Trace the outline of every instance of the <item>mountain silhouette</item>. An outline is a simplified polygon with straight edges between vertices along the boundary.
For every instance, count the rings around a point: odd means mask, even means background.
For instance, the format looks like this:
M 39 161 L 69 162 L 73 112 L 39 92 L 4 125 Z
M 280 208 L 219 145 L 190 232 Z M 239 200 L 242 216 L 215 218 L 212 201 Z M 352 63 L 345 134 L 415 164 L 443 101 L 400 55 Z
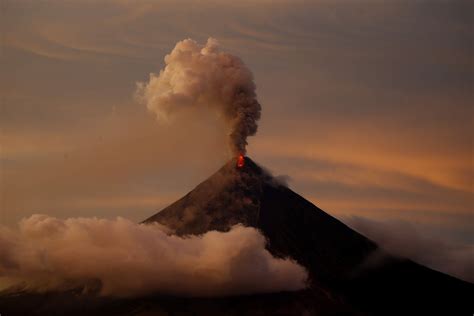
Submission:
M 143 223 L 158 222 L 171 228 L 179 235 L 199 235 L 211 230 L 226 231 L 237 224 L 258 228 L 267 238 L 268 243 L 267 248 L 274 256 L 293 258 L 308 269 L 312 280 L 338 280 L 346 277 L 354 271 L 354 267 L 360 266 L 378 248 L 374 243 L 329 215 L 283 185 L 246 156 L 244 166 L 238 169 L 234 160 L 230 161 L 217 172 L 181 199 L 144 221 Z
M 474 285 L 428 268 L 409 260 L 388 254 L 375 243 L 328 214 L 293 191 L 246 156 L 243 166 L 239 167 L 235 158 L 225 164 L 222 168 L 182 198 L 145 220 L 143 224 L 158 222 L 168 227 L 178 236 L 199 235 L 212 230 L 227 231 L 234 225 L 241 224 L 259 229 L 267 240 L 267 248 L 273 256 L 293 259 L 309 271 L 309 288 L 302 291 L 217 298 L 187 298 L 158 296 L 136 299 L 121 299 L 103 298 L 71 291 L 60 293 L 35 294 L 26 292 L 16 293 L 6 293 L 0 296 L 0 314 L 11 315 L 19 311 L 21 315 L 60 315 L 64 314 L 77 315 L 308 315 L 404 315 L 417 314 L 472 315 L 473 310 Z
M 306 268 L 309 273 L 312 289 L 319 289 L 341 303 L 352 305 L 357 311 L 369 313 L 397 314 L 415 310 L 424 313 L 428 311 L 452 313 L 454 311 L 471 314 L 474 306 L 469 299 L 474 295 L 473 285 L 420 265 L 410 260 L 393 256 L 381 249 L 372 241 L 353 230 L 297 194 L 273 177 L 249 158 L 245 157 L 244 167 L 238 168 L 235 160 L 231 160 L 218 171 L 182 198 L 144 221 L 144 223 L 158 222 L 172 228 L 178 235 L 201 234 L 210 230 L 226 231 L 233 225 L 239 223 L 259 229 L 267 237 L 267 249 L 276 257 L 290 257 Z

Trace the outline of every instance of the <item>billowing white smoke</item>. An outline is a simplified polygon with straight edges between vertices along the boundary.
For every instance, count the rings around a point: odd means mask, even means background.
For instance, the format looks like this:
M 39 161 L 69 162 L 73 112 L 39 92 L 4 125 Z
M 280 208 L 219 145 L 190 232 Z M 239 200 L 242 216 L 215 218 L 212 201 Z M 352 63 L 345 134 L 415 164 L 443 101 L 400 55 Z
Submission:
M 255 135 L 257 128 L 257 122 L 260 118 L 261 107 L 256 98 L 255 87 L 252 73 L 244 64 L 240 58 L 219 50 L 217 41 L 210 37 L 205 45 L 201 45 L 190 39 L 178 42 L 170 54 L 165 57 L 166 67 L 157 75 L 152 73 L 148 82 L 138 84 L 137 95 L 139 99 L 147 105 L 148 109 L 157 115 L 158 120 L 165 120 L 169 117 L 187 108 L 213 108 L 222 116 L 229 128 L 229 145 L 233 154 L 245 154 L 248 136 Z
M 166 228 L 158 224 L 146 225 L 136 224 L 123 218 L 112 220 L 93 218 L 74 218 L 63 220 L 43 215 L 34 215 L 21 221 L 18 229 L 10 229 L 0 226 L 0 284 L 14 284 L 22 282 L 32 290 L 52 290 L 87 284 L 92 281 L 101 282 L 101 295 L 124 296 L 137 296 L 147 294 L 160 294 L 195 296 L 217 296 L 305 289 L 307 276 L 305 269 L 291 260 L 274 258 L 265 248 L 265 237 L 254 228 L 235 226 L 228 232 L 210 231 L 201 236 L 192 236 L 184 238 L 169 234 Z

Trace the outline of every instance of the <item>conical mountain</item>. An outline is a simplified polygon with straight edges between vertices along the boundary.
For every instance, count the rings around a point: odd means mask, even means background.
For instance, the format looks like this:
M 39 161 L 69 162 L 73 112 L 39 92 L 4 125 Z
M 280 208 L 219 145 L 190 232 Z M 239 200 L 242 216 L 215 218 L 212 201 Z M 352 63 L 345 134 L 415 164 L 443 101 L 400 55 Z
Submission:
M 336 280 L 347 277 L 358 266 L 362 264 L 377 247 L 374 243 L 329 215 L 282 184 L 246 156 L 243 167 L 237 167 L 235 159 L 230 161 L 214 174 L 182 198 L 146 220 L 145 223 L 156 221 L 173 229 L 178 235 L 201 234 L 211 230 L 227 231 L 232 225 L 240 224 L 257 228 L 267 237 L 269 250 L 276 256 L 293 258 L 308 269 L 312 279 L 324 280 Z
M 173 229 L 177 235 L 200 234 L 210 230 L 227 231 L 232 225 L 241 224 L 257 228 L 267 237 L 267 249 L 275 256 L 292 258 L 308 270 L 311 280 L 311 289 L 321 291 L 329 298 L 351 306 L 356 310 L 375 315 L 391 315 L 409 312 L 425 313 L 430 312 L 443 312 L 453 315 L 460 313 L 472 314 L 474 307 L 470 299 L 474 296 L 474 285 L 468 283 L 420 265 L 410 260 L 389 255 L 379 248 L 376 243 L 361 235 L 288 188 L 246 156 L 243 167 L 238 167 L 235 159 L 230 161 L 214 174 L 182 198 L 146 220 L 145 223 L 159 222 Z M 323 301 L 319 294 L 312 293 L 316 300 Z

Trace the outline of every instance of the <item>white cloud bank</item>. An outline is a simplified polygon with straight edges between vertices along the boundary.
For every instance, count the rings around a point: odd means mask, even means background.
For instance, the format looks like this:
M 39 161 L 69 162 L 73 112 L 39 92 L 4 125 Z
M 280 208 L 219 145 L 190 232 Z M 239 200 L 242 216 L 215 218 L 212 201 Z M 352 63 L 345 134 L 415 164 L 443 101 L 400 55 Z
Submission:
M 257 229 L 235 225 L 229 232 L 210 231 L 201 236 L 178 237 L 169 233 L 166 228 L 158 224 L 148 225 L 137 224 L 123 218 L 112 220 L 93 218 L 71 218 L 64 220 L 44 215 L 34 215 L 21 221 L 17 230 L 0 226 L 0 284 L 22 284 L 33 290 L 41 291 L 59 289 L 101 281 L 100 295 L 129 297 L 152 294 L 160 294 L 194 296 L 217 296 L 298 290 L 306 287 L 307 273 L 304 268 L 289 259 L 274 258 L 265 248 L 265 238 Z

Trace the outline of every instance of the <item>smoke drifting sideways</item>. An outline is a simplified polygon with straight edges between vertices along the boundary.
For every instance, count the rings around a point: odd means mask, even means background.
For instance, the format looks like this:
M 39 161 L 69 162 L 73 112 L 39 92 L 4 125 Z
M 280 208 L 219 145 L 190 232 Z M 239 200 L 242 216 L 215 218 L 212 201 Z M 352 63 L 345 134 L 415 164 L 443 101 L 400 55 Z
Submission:
M 306 287 L 307 273 L 305 269 L 290 259 L 274 258 L 265 248 L 265 238 L 258 230 L 248 227 L 234 226 L 227 232 L 210 231 L 200 236 L 179 237 L 170 233 L 169 229 L 158 224 L 137 224 L 123 218 L 112 220 L 93 218 L 71 218 L 64 220 L 44 215 L 34 215 L 21 221 L 16 229 L 0 227 L 0 286 L 41 292 L 82 288 L 86 289 L 94 284 L 98 294 L 106 296 L 129 297 L 157 294 L 203 297 L 261 293 L 298 290 Z
M 421 227 L 417 227 L 407 221 L 393 220 L 379 221 L 357 216 L 351 216 L 343 219 L 347 224 L 364 235 L 378 243 L 381 247 L 389 253 L 402 257 L 408 258 L 431 268 L 454 276 L 472 283 L 474 283 L 474 246 L 471 244 L 462 244 L 449 240 L 443 240 L 439 238 L 435 238 L 424 233 Z
M 228 128 L 230 150 L 234 156 L 246 153 L 247 137 L 256 134 L 259 120 L 261 115 L 261 106 L 257 100 L 252 72 L 245 65 L 240 58 L 220 51 L 217 40 L 210 37 L 205 45 L 200 45 L 195 41 L 188 39 L 178 42 L 172 51 L 165 58 L 166 67 L 157 74 L 151 73 L 148 82 L 137 84 L 136 96 L 152 112 L 156 114 L 158 121 L 167 121 L 187 109 L 214 109 L 223 120 Z

